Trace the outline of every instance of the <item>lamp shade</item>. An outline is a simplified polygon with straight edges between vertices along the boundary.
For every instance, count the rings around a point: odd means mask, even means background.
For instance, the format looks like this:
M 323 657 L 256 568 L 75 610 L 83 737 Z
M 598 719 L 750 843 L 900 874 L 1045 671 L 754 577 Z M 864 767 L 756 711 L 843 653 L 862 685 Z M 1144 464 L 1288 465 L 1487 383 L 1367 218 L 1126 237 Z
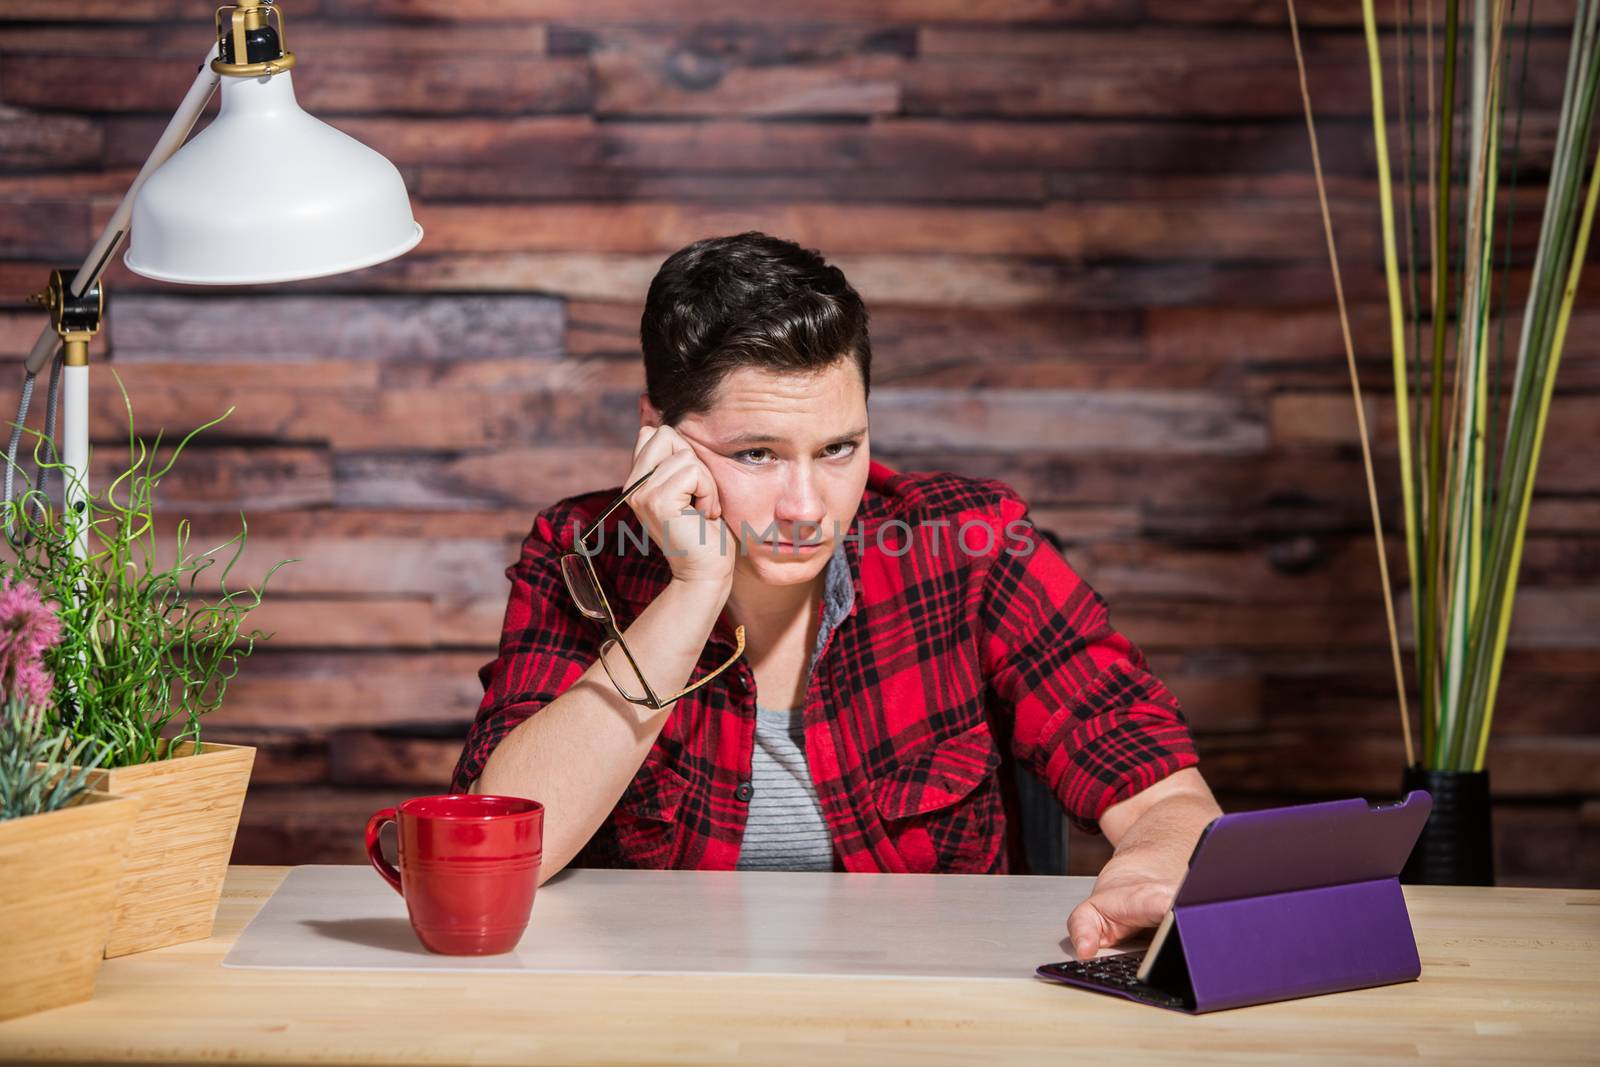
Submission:
M 126 265 L 134 272 L 153 279 L 192 284 L 256 284 L 319 277 L 363 268 L 403 254 L 421 239 L 402 177 L 388 159 L 302 110 L 296 100 L 288 70 L 268 77 L 223 77 L 218 117 L 147 178 L 133 205 Z

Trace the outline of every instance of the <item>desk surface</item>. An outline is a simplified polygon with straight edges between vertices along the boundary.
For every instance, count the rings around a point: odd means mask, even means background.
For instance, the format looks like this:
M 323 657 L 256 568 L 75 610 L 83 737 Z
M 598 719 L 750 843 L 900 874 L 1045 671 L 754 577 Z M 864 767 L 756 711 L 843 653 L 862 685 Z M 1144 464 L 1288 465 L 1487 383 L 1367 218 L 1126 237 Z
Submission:
M 104 962 L 93 1001 L 0 1023 L 0 1061 L 59 1060 L 442 1063 L 711 1063 L 950 1064 L 1127 1060 L 1236 1064 L 1248 1060 L 1386 1063 L 1600 1063 L 1600 891 L 1406 887 L 1424 965 L 1420 982 L 1191 1017 L 1034 980 L 821 979 L 800 977 L 340 972 L 223 969 L 220 960 L 288 871 L 284 868 L 232 868 L 212 939 Z
M 1038 964 L 1072 958 L 1064 919 L 1093 889 L 1093 879 L 1072 877 L 914 876 L 877 873 L 565 869 L 538 889 L 530 926 L 515 950 L 488 957 L 441 956 L 425 950 L 410 925 L 404 900 L 367 866 L 306 865 L 294 868 L 228 952 L 222 966 L 260 968 L 610 974 L 842 978 L 994 979 L 1011 982 L 1031 976 Z

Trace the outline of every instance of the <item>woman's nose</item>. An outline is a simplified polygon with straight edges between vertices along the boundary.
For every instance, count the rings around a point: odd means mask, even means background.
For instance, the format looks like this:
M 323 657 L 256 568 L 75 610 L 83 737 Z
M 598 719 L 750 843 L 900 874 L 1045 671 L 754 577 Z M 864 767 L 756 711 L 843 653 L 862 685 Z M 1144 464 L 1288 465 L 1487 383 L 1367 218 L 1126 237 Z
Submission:
M 774 518 L 781 523 L 820 523 L 825 516 L 825 505 L 810 471 L 796 471 L 787 479 L 774 508 Z

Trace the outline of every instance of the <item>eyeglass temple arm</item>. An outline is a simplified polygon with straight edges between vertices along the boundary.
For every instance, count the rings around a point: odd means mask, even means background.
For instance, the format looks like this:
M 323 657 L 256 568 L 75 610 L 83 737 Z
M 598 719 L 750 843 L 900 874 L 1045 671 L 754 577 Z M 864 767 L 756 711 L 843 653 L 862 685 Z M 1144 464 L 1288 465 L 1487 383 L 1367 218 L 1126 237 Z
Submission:
M 745 628 L 741 625 L 735 628 L 736 649 L 727 661 L 691 685 L 668 698 L 662 702 L 662 706 L 671 703 L 692 692 L 711 681 L 725 671 L 735 663 L 743 653 L 745 646 Z M 641 674 L 640 681 L 644 682 Z
M 653 475 L 660 466 L 657 464 L 627 487 L 618 498 L 590 523 L 588 528 L 579 539 L 580 543 L 586 543 L 590 534 L 599 529 L 610 516 L 627 501 L 634 491 Z

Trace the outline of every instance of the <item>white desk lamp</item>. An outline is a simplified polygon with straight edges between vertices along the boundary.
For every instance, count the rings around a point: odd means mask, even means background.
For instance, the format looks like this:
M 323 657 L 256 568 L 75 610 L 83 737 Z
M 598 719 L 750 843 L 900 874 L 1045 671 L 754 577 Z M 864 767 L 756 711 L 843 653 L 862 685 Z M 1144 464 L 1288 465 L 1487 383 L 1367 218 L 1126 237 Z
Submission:
M 53 323 L 42 331 L 26 362 L 26 375 L 5 473 L 5 500 L 11 500 L 17 450 L 36 374 L 52 364 L 49 416 L 53 422 L 58 372 L 64 392 L 62 448 L 68 506 L 81 509 L 88 486 L 88 343 L 99 327 L 104 295 L 100 282 L 106 263 L 132 229 L 125 265 L 137 274 L 173 283 L 229 285 L 273 283 L 337 274 L 373 265 L 409 251 L 421 238 L 402 178 L 392 163 L 361 143 L 305 113 L 295 100 L 282 13 L 270 0 L 241 0 L 216 9 L 216 35 L 189 90 L 91 251 L 76 272 L 55 271 L 48 288 L 34 299 L 49 306 Z M 185 146 L 184 141 L 220 82 L 223 100 L 217 118 Z M 87 542 L 84 530 L 77 543 L 81 554 Z

